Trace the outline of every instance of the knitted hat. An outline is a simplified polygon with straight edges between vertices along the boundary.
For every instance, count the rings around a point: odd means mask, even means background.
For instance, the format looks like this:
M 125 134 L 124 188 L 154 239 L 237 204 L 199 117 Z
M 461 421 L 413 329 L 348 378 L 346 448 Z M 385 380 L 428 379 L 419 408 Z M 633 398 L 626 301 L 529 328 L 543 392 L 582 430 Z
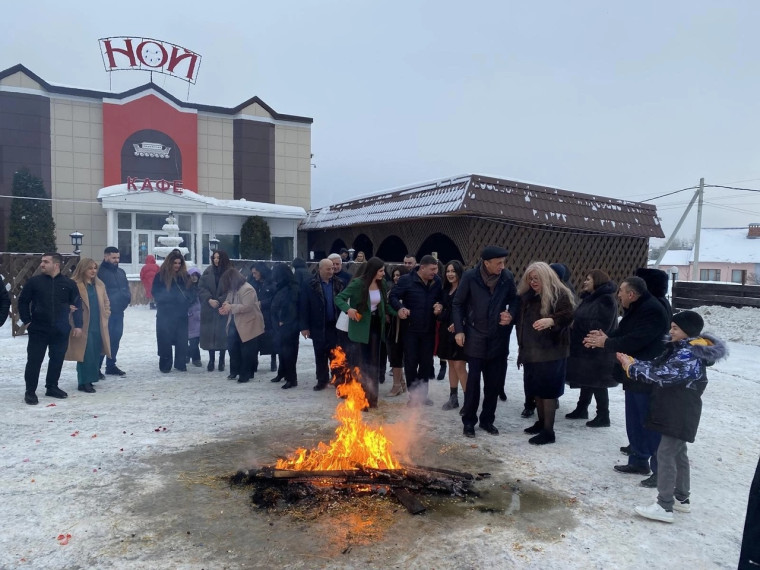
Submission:
M 490 260 L 496 258 L 504 258 L 508 256 L 509 252 L 504 248 L 497 246 L 493 245 L 489 245 L 484 248 L 481 254 L 481 258 L 484 260 Z
M 697 313 L 693 311 L 686 310 L 673 315 L 672 321 L 691 338 L 699 336 L 702 331 L 704 324 L 703 318 Z

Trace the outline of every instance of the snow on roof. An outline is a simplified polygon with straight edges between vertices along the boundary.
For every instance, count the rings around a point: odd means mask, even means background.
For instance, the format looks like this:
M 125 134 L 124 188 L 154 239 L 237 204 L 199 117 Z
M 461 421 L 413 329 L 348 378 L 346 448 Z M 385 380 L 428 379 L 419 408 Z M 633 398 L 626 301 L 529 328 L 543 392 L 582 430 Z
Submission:
M 747 226 L 738 228 L 705 228 L 701 229 L 699 260 L 703 262 L 748 263 L 760 263 L 760 239 L 749 239 Z M 689 261 L 694 261 L 692 255 Z
M 665 254 L 659 266 L 666 269 L 672 266 L 688 266 L 692 260 L 692 250 L 668 250 Z
M 119 184 L 100 189 L 97 196 L 99 200 L 105 199 L 111 203 L 111 199 L 123 196 L 130 196 L 136 199 L 159 195 L 170 196 L 180 203 L 183 201 L 190 202 L 189 206 L 196 208 L 203 204 L 207 213 L 213 213 L 247 215 L 259 215 L 272 218 L 306 219 L 306 211 L 301 207 L 267 203 L 248 201 L 244 199 L 234 200 L 223 200 L 202 195 L 187 189 L 182 189 L 181 194 L 170 191 L 165 192 L 128 190 L 128 184 Z

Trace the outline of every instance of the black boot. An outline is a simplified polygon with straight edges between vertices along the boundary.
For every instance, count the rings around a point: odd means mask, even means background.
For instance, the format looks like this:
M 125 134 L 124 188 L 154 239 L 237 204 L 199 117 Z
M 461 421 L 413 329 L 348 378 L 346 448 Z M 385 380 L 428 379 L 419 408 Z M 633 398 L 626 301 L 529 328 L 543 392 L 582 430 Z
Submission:
M 218 371 L 224 371 L 225 369 L 225 351 L 220 351 L 220 355 L 218 367 L 217 366 Z
M 449 400 L 442 406 L 442 410 L 446 410 L 457 409 L 460 405 L 458 401 L 458 395 L 456 390 L 452 390 L 450 394 Z
M 564 416 L 568 419 L 588 419 L 588 409 L 586 408 L 576 407 L 576 409 L 569 413 Z
M 440 363 L 440 366 L 439 371 L 437 376 L 437 380 L 443 380 L 445 377 L 447 369 L 447 362 L 442 360 Z
M 276 355 L 272 353 L 271 358 L 270 371 L 274 372 L 277 371 Z
M 596 417 L 592 420 L 586 422 L 586 426 L 594 428 L 601 427 L 610 427 L 609 413 L 597 412 Z

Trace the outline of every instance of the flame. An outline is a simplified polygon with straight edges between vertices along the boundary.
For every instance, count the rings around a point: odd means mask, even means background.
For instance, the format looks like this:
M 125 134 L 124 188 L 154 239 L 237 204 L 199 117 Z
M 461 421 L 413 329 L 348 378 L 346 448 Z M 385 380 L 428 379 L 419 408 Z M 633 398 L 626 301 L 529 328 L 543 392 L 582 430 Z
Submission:
M 315 449 L 307 450 L 300 447 L 290 458 L 278 460 L 275 467 L 279 469 L 300 470 L 355 470 L 361 466 L 378 469 L 398 469 L 402 465 L 393 457 L 391 441 L 386 438 L 381 427 L 374 429 L 364 423 L 362 417 L 362 410 L 369 406 L 364 390 L 359 381 L 360 369 L 347 366 L 345 351 L 340 347 L 335 347 L 331 356 L 332 383 L 336 385 L 336 395 L 342 399 L 338 406 L 334 417 L 340 422 L 335 432 L 336 436 L 329 444 L 320 442 Z

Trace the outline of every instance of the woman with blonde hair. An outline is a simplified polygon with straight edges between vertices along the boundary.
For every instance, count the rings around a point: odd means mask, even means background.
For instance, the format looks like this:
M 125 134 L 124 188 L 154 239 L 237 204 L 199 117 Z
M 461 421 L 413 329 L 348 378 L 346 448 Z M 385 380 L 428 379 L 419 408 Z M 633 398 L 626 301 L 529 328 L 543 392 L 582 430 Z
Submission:
M 108 322 L 110 314 L 110 305 L 104 284 L 97 276 L 99 264 L 90 258 L 81 258 L 72 276 L 78 287 L 80 298 L 76 311 L 82 318 L 82 328 L 72 328 L 65 360 L 76 361 L 78 390 L 88 393 L 96 393 L 92 383 L 98 382 L 101 355 L 111 356 Z M 80 320 L 72 315 L 72 321 Z
M 535 435 L 528 442 L 537 445 L 555 443 L 554 423 L 557 401 L 564 391 L 566 362 L 569 355 L 570 339 L 569 328 L 573 319 L 574 302 L 572 293 L 561 281 L 549 265 L 543 262 L 532 262 L 524 273 L 517 290 L 521 300 L 519 317 L 517 325 L 517 336 L 519 347 L 518 366 L 524 366 L 524 382 L 526 395 L 535 397 L 539 420 L 524 432 Z

